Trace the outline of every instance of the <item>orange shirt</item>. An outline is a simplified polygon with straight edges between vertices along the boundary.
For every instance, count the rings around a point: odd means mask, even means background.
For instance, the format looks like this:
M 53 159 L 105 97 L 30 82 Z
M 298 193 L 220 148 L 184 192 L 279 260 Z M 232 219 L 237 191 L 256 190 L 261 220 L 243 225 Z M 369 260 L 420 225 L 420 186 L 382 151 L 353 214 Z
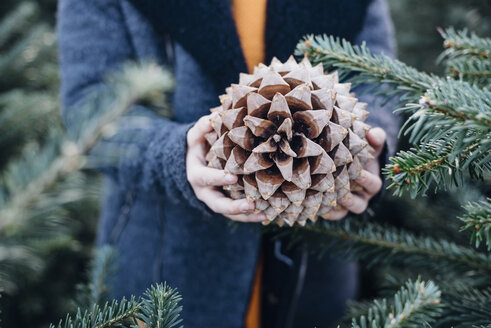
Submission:
M 253 67 L 258 64 L 264 61 L 265 53 L 264 35 L 266 19 L 266 6 L 267 0 L 233 0 L 233 13 L 243 52 L 248 67 L 249 73 L 253 73 Z M 252 292 L 245 320 L 245 328 L 260 328 L 260 322 L 261 281 L 262 269 L 261 256 L 256 269 Z
M 249 72 L 252 73 L 254 66 L 264 61 L 265 52 L 264 35 L 266 19 L 266 0 L 233 0 L 233 13 L 242 48 L 247 64 Z

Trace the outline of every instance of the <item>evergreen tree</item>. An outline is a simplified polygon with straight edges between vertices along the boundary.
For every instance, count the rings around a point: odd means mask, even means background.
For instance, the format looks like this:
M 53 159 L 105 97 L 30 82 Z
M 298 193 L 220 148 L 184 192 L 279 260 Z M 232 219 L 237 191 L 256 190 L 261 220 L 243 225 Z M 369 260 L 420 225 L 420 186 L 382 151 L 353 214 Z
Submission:
M 109 246 L 104 246 L 96 251 L 89 270 L 89 283 L 79 286 L 78 300 L 77 304 L 79 308 L 74 316 L 68 315 L 56 325 L 50 325 L 50 328 L 71 328 L 114 327 L 151 328 L 156 327 L 167 328 L 178 327 L 182 321 L 179 317 L 183 307 L 179 305 L 181 298 L 176 289 L 172 289 L 164 284 L 159 284 L 149 287 L 140 299 L 133 296 L 128 300 L 124 298 L 119 301 L 107 301 L 107 291 L 110 287 L 110 282 L 105 279 L 110 279 L 115 253 Z
M 133 64 L 122 68 L 121 72 L 107 78 L 103 95 L 90 95 L 81 106 L 86 106 L 85 113 L 92 113 L 92 117 L 81 117 L 81 130 L 70 138 L 66 137 L 60 120 L 58 94 L 58 69 L 53 26 L 36 3 L 25 1 L 18 4 L 0 23 L 0 69 L 2 76 L 0 83 L 0 285 L 3 294 L 0 300 L 4 326 L 31 326 L 35 323 L 42 325 L 53 318 L 72 310 L 69 301 L 75 293 L 75 285 L 83 279 L 83 269 L 91 254 L 99 203 L 99 176 L 87 170 L 101 161 L 101 141 L 118 128 L 117 120 L 137 101 L 146 101 L 150 104 L 163 104 L 163 94 L 173 85 L 169 74 L 152 64 Z
M 452 26 L 460 30 L 466 28 L 473 31 L 479 35 L 486 36 L 491 35 L 491 2 L 483 0 L 469 0 L 465 1 L 455 0 L 392 0 L 388 1 L 395 28 L 398 58 L 405 63 L 424 71 L 440 74 L 444 73 L 444 67 L 435 63 L 435 58 L 441 53 L 440 36 L 435 28 L 439 26 Z
M 353 82 L 383 85 L 384 91 L 402 99 L 401 112 L 410 117 L 405 130 L 413 148 L 399 153 L 385 171 L 392 188 L 398 196 L 389 198 L 381 207 L 379 219 L 351 218 L 339 223 L 324 222 L 290 231 L 296 241 L 308 243 L 321 252 L 339 252 L 361 260 L 376 279 L 372 290 L 380 299 L 352 304 L 347 324 L 356 327 L 396 327 L 421 326 L 427 322 L 435 326 L 476 327 L 490 325 L 491 292 L 490 288 L 491 260 L 489 255 L 491 227 L 489 190 L 490 42 L 466 32 L 443 31 L 446 50 L 439 60 L 446 64 L 439 68 L 434 66 L 436 32 L 432 23 L 415 25 L 414 21 L 434 22 L 437 16 L 441 25 L 471 26 L 482 34 L 490 33 L 489 4 L 481 1 L 465 2 L 473 10 L 465 10 L 459 1 L 440 1 L 436 2 L 400 0 L 390 2 L 398 33 L 399 53 L 403 60 L 433 72 L 445 72 L 446 78 L 416 71 L 399 62 L 370 55 L 368 50 L 355 51 L 349 44 L 326 38 L 309 39 L 310 44 L 303 42 L 299 44 L 299 55 L 307 53 L 311 59 L 348 74 L 354 70 L 361 74 L 350 76 Z M 153 91 L 166 90 L 170 85 L 168 75 L 155 76 L 155 66 L 131 66 L 108 82 L 103 104 L 109 114 L 85 119 L 83 128 L 75 138 L 66 138 L 59 118 L 57 58 L 53 29 L 56 0 L 22 1 L 4 0 L 0 5 L 0 11 L 6 13 L 0 23 L 0 155 L 0 286 L 3 295 L 0 301 L 4 326 L 40 326 L 67 312 L 76 313 L 60 323 L 60 327 L 73 325 L 83 327 L 89 323 L 133 326 L 137 318 L 149 327 L 179 325 L 179 296 L 166 286 L 153 286 L 143 297 L 106 303 L 107 293 L 106 277 L 111 277 L 110 250 L 97 250 L 91 274 L 85 278 L 81 272 L 91 255 L 99 197 L 99 178 L 85 169 L 102 159 L 92 156 L 95 145 L 113 130 L 113 121 L 125 113 L 129 105 L 142 98 L 155 99 Z M 86 310 L 74 311 L 73 303 L 66 301 L 75 295 L 75 285 L 79 293 L 74 306 Z M 84 105 L 95 109 L 95 99 L 89 100 Z M 418 197 L 412 201 L 407 194 Z M 439 189 L 437 196 L 430 192 Z M 87 280 L 89 284 L 76 284 Z
M 445 50 L 440 58 L 444 61 L 449 76 L 443 77 L 421 72 L 401 62 L 382 55 L 372 55 L 366 46 L 356 47 L 345 41 L 326 36 L 308 37 L 297 46 L 297 55 L 305 55 L 314 63 L 323 63 L 326 68 L 335 69 L 354 84 L 376 84 L 378 93 L 399 99 L 399 111 L 408 114 L 408 118 L 401 131 L 408 136 L 413 147 L 406 151 L 399 151 L 384 169 L 389 188 L 398 196 L 408 193 L 413 197 L 426 194 L 431 190 L 445 190 L 475 183 L 488 184 L 491 167 L 491 93 L 489 89 L 490 70 L 475 68 L 489 66 L 491 55 L 491 39 L 480 38 L 470 32 L 449 29 L 440 31 L 444 39 Z M 437 225 L 431 226 L 431 218 L 426 218 L 431 229 L 419 229 L 419 233 L 408 231 L 403 228 L 357 218 L 351 218 L 339 223 L 323 222 L 294 232 L 297 241 L 311 243 L 315 237 L 315 247 L 319 246 L 322 251 L 338 251 L 357 259 L 369 260 L 368 265 L 391 264 L 386 274 L 392 274 L 401 282 L 401 277 L 419 275 L 433 280 L 442 287 L 441 300 L 434 305 L 443 304 L 443 311 L 436 317 L 434 325 L 464 327 L 491 324 L 489 289 L 491 274 L 491 257 L 485 247 L 479 247 L 481 243 L 490 246 L 490 199 L 481 194 L 476 202 L 469 202 L 460 220 L 464 222 L 462 229 L 473 229 L 472 239 L 475 243 L 475 249 L 441 235 L 434 237 L 430 233 L 441 228 Z M 396 306 L 391 315 L 396 316 L 404 311 L 405 306 Z M 389 326 L 372 320 L 374 326 Z M 458 218 L 445 218 L 447 222 Z M 392 265 L 396 270 L 390 272 Z M 418 231 L 414 225 L 412 231 Z

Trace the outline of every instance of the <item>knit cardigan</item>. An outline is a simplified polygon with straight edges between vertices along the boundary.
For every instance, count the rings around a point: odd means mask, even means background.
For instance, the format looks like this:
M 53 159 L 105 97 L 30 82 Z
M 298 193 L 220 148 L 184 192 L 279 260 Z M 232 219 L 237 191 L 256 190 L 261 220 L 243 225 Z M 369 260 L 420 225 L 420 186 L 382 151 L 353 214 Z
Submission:
M 128 128 L 115 137 L 137 156 L 122 156 L 118 163 L 100 169 L 106 176 L 104 197 L 98 232 L 98 244 L 111 244 L 117 251 L 117 271 L 112 281 L 112 297 L 139 295 L 152 283 L 166 281 L 183 295 L 183 317 L 186 327 L 242 327 L 258 256 L 261 237 L 261 226 L 257 224 L 238 224 L 232 227 L 223 216 L 215 214 L 196 198 L 186 178 L 186 133 L 196 120 L 218 104 L 218 96 L 229 84 L 237 81 L 239 72 L 248 71 L 232 17 L 230 0 L 185 1 L 157 0 L 62 0 L 59 5 L 58 34 L 61 68 L 61 89 L 62 115 L 69 134 L 76 130 L 82 106 L 78 106 L 87 93 L 102 89 L 104 77 L 129 60 L 153 60 L 168 67 L 174 72 L 176 83 L 173 99 L 173 119 L 160 117 L 144 106 L 135 106 L 129 115 L 146 117 L 151 123 L 145 126 Z M 384 0 L 309 0 L 268 0 L 265 42 L 267 63 L 274 55 L 283 61 L 293 52 L 296 42 L 304 35 L 310 33 L 325 33 L 343 37 L 359 44 L 363 39 L 374 52 L 394 53 L 391 22 Z M 320 284 L 325 287 L 310 292 L 331 319 L 338 317 L 346 300 L 355 296 L 357 281 L 355 264 L 328 258 L 315 271 L 328 273 Z M 370 125 L 383 127 L 387 131 L 389 152 L 393 149 L 398 124 L 390 109 L 367 94 L 359 98 L 368 103 L 371 110 Z M 306 305 L 297 312 L 308 313 L 309 309 Z

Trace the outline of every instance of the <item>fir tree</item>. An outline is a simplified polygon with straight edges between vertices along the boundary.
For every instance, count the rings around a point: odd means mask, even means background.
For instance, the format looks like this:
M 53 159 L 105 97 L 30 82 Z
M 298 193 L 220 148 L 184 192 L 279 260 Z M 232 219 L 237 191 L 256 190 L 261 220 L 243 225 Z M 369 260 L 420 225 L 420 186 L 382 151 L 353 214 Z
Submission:
M 178 327 L 181 323 L 180 314 L 183 308 L 179 304 L 182 298 L 175 289 L 170 288 L 165 284 L 158 284 L 150 286 L 141 297 L 131 296 L 129 300 L 125 299 L 108 301 L 108 291 L 111 287 L 110 278 L 115 267 L 114 260 L 116 253 L 110 246 L 104 246 L 96 250 L 88 273 L 89 279 L 87 284 L 80 285 L 76 303 L 78 307 L 75 315 L 68 315 L 56 325 L 50 325 L 50 328 L 63 328 L 76 327 L 80 328 L 105 327 L 151 328 L 158 327 L 167 328 Z
M 394 206 L 389 213 L 403 213 L 402 217 L 391 216 L 389 222 L 351 218 L 339 223 L 326 222 L 289 231 L 297 242 L 308 243 L 321 252 L 342 252 L 380 271 L 385 299 L 353 305 L 351 314 L 355 317 L 346 326 L 394 327 L 419 326 L 429 323 L 435 326 L 478 327 L 490 324 L 491 293 L 489 289 L 491 272 L 490 256 L 487 250 L 491 245 L 490 199 L 479 193 L 489 191 L 489 125 L 490 41 L 464 31 L 448 30 L 443 31 L 445 51 L 439 59 L 444 64 L 445 77 L 419 72 L 399 62 L 383 57 L 372 56 L 367 48 L 357 49 L 342 41 L 322 37 L 299 43 L 299 55 L 307 53 L 311 59 L 348 74 L 354 70 L 360 73 L 350 77 L 354 83 L 368 83 L 383 86 L 381 92 L 402 99 L 400 110 L 410 117 L 404 131 L 410 138 L 413 148 L 399 153 L 385 170 L 392 189 L 401 197 L 387 206 Z M 92 243 L 98 200 L 98 178 L 85 170 L 101 158 L 88 156 L 101 139 L 113 130 L 113 123 L 136 100 L 169 87 L 168 76 L 157 78 L 147 66 L 133 66 L 108 83 L 103 99 L 108 115 L 88 119 L 74 139 L 66 138 L 59 120 L 57 64 L 53 28 L 55 0 L 21 2 L 3 1 L 0 8 L 11 10 L 0 23 L 0 69 L 2 76 L 0 84 L 0 248 L 5 256 L 0 258 L 0 286 L 3 290 L 2 312 L 7 315 L 4 325 L 21 326 L 28 322 L 27 313 L 43 313 L 30 321 L 53 321 L 53 314 L 71 311 L 60 283 L 76 285 L 68 277 L 79 280 L 81 276 L 68 270 L 73 267 L 77 270 L 90 255 L 87 245 Z M 151 287 L 143 297 L 105 303 L 108 289 L 106 278 L 111 276 L 111 250 L 97 251 L 87 287 L 80 287 L 76 304 L 81 310 L 59 323 L 60 327 L 90 323 L 133 326 L 137 317 L 149 327 L 179 325 L 179 295 L 162 285 Z M 149 81 L 148 76 L 156 78 L 136 94 L 125 92 L 139 81 Z M 427 68 L 433 60 L 431 55 L 418 56 L 403 50 L 404 59 L 420 58 Z M 398 1 L 392 8 L 415 6 L 414 1 Z M 485 19 L 474 13 L 480 29 L 486 30 Z M 412 202 L 405 197 L 407 191 L 414 196 L 427 195 Z M 428 47 L 419 32 L 417 42 L 419 47 Z M 447 198 L 438 197 L 429 192 L 438 188 Z M 465 209 L 457 210 L 456 204 L 467 201 Z M 444 207 L 460 214 L 445 215 Z M 448 198 L 459 200 L 455 204 L 443 202 Z M 470 19 L 455 9 L 460 19 Z M 452 10 L 445 0 L 445 13 Z M 89 98 L 85 105 L 90 107 L 94 104 Z M 33 290 L 45 285 L 44 290 Z
M 119 128 L 118 121 L 135 102 L 145 101 L 149 104 L 163 104 L 165 92 L 173 85 L 169 74 L 152 64 L 128 64 L 118 73 L 108 76 L 102 94 L 88 96 L 86 100 L 77 106 L 84 107 L 83 113 L 92 113 L 92 117 L 80 117 L 80 130 L 69 138 L 65 134 L 59 115 L 58 84 L 58 70 L 53 26 L 45 20 L 42 10 L 36 3 L 25 1 L 17 5 L 0 23 L 0 70 L 3 76 L 0 83 L 0 250 L 0 287 L 4 295 L 1 301 L 5 324 L 22 326 L 35 321 L 39 323 L 71 310 L 69 299 L 73 296 L 75 285 L 83 276 L 78 272 L 90 255 L 90 246 L 93 241 L 99 203 L 99 177 L 86 169 L 103 161 L 114 160 L 114 156 L 102 159 L 100 155 L 105 143 L 100 141 Z M 126 118 L 125 125 L 131 120 Z
M 371 84 L 379 94 L 389 95 L 399 101 L 398 111 L 407 114 L 408 118 L 402 129 L 402 134 L 407 134 L 413 146 L 410 150 L 398 152 L 384 169 L 384 173 L 394 194 L 400 196 L 408 192 L 413 197 L 427 194 L 431 190 L 446 190 L 450 188 L 460 188 L 469 183 L 488 183 L 491 166 L 491 97 L 487 70 L 481 70 L 477 79 L 475 67 L 486 67 L 490 63 L 491 40 L 479 37 L 466 31 L 456 32 L 452 29 L 440 30 L 444 40 L 445 51 L 440 58 L 446 63 L 447 78 L 421 72 L 401 62 L 382 55 L 373 55 L 366 46 L 352 46 L 349 42 L 326 36 L 310 36 L 297 45 L 297 54 L 308 56 L 313 63 L 323 63 L 326 68 L 334 68 L 354 84 Z M 434 325 L 464 327 L 491 324 L 491 317 L 487 309 L 491 300 L 486 289 L 490 282 L 491 274 L 491 255 L 478 246 L 483 241 L 489 245 L 489 234 L 490 200 L 482 195 L 480 201 L 467 203 L 466 212 L 460 219 L 465 222 L 463 229 L 474 229 L 472 236 L 477 250 L 440 237 L 425 236 L 398 228 L 353 217 L 341 223 L 322 223 L 294 232 L 297 241 L 312 242 L 312 236 L 316 236 L 314 247 L 320 246 L 321 251 L 340 251 L 355 258 L 367 260 L 370 265 L 379 264 L 402 265 L 410 271 L 435 280 L 442 285 L 442 297 L 443 311 L 436 315 Z M 469 311 L 469 299 L 473 299 L 473 309 Z M 379 321 L 374 326 L 390 326 Z M 404 311 L 402 306 L 393 316 Z M 428 315 L 434 309 L 430 307 L 426 310 Z M 376 301 L 375 308 L 381 304 Z

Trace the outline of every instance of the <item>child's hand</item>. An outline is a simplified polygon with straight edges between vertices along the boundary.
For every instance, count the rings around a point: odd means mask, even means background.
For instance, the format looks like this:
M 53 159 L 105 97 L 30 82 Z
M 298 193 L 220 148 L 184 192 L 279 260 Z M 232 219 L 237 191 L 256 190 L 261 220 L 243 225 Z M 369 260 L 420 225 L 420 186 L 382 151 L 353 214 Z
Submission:
M 234 221 L 251 222 L 260 222 L 266 220 L 266 216 L 262 213 L 253 213 L 255 207 L 254 203 L 250 202 L 245 199 L 235 200 L 227 197 L 215 187 L 236 183 L 238 178 L 237 175 L 227 174 L 222 170 L 207 167 L 205 158 L 206 152 L 206 142 L 204 135 L 212 130 L 209 120 L 211 116 L 207 115 L 199 119 L 195 125 L 187 132 L 187 147 L 186 162 L 187 178 L 195 193 L 198 199 L 205 203 L 210 209 L 217 213 L 221 214 Z

